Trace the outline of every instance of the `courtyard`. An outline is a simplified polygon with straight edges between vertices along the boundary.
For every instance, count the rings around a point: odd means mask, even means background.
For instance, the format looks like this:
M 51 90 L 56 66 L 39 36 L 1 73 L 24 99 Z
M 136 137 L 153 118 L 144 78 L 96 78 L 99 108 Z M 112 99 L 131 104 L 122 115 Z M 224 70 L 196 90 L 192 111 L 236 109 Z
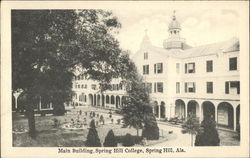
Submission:
M 136 138 L 137 129 L 131 128 L 123 128 L 122 121 L 118 121 L 123 117 L 112 110 L 112 118 L 110 118 L 110 111 L 106 109 L 103 109 L 91 107 L 76 107 L 75 109 L 71 107 L 67 109 L 67 113 L 63 116 L 56 116 L 48 115 L 44 116 L 36 115 L 35 119 L 36 119 L 37 139 L 31 139 L 28 134 L 28 122 L 26 118 L 22 115 L 16 114 L 18 113 L 13 113 L 13 146 L 16 147 L 34 146 L 35 147 L 81 147 L 85 146 L 85 143 L 88 132 L 89 124 L 92 119 L 99 123 L 96 124 L 97 128 L 98 135 L 102 145 L 108 132 L 111 128 L 113 130 L 115 135 L 118 142 L 118 146 L 122 146 L 122 140 L 127 133 L 129 133 Z M 180 126 L 174 126 L 169 124 L 165 122 L 158 121 L 160 136 L 159 140 L 149 140 L 143 145 L 139 143 L 134 146 L 191 146 L 191 138 L 189 134 L 182 134 Z M 237 140 L 237 135 L 235 132 L 223 130 L 218 130 L 221 142 L 220 145 L 223 146 L 236 146 L 240 144 L 239 140 Z M 65 124 L 76 121 L 77 119 L 80 122 L 85 122 L 84 128 L 74 129 L 67 129 L 63 128 Z M 99 117 L 102 115 L 104 117 L 105 123 L 99 122 Z M 90 117 L 90 112 L 95 112 L 95 117 Z M 139 137 L 141 134 L 141 130 L 139 130 Z M 22 131 L 24 132 L 17 132 Z

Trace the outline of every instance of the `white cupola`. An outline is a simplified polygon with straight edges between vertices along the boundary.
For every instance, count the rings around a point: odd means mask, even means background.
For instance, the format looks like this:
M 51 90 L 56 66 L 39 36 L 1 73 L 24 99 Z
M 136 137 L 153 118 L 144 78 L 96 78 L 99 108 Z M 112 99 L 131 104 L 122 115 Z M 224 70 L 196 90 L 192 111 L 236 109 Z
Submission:
M 180 23 L 178 22 L 176 18 L 175 11 L 173 13 L 172 19 L 168 26 L 168 31 L 169 35 L 168 39 L 164 40 L 163 45 L 164 48 L 167 49 L 183 49 L 183 44 L 185 41 L 184 39 L 180 37 L 180 33 L 181 29 Z

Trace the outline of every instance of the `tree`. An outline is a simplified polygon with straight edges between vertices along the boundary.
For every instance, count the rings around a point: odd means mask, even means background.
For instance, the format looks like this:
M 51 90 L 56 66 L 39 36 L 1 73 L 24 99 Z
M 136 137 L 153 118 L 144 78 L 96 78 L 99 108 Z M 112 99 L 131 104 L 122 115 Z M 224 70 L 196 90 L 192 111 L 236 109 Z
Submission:
M 216 128 L 216 122 L 210 117 L 205 117 L 201 124 L 201 129 L 196 136 L 195 145 L 196 146 L 219 146 L 220 142 L 219 136 L 218 132 Z
M 193 146 L 193 135 L 196 135 L 199 131 L 200 129 L 199 122 L 195 116 L 195 115 L 191 113 L 188 117 L 187 119 L 182 126 L 182 130 L 183 128 L 182 132 L 185 133 L 189 133 L 191 136 L 191 146 Z
M 105 140 L 103 146 L 106 147 L 117 147 L 117 141 L 114 134 L 113 130 L 110 130 L 105 138 Z
M 125 102 L 126 106 L 123 107 L 122 111 L 124 123 L 125 128 L 126 127 L 132 127 L 136 129 L 137 131 L 137 136 L 139 136 L 139 129 L 141 129 L 145 122 L 147 116 L 148 118 L 148 114 L 151 114 L 149 101 L 146 95 L 148 95 L 145 93 L 145 89 L 142 84 L 143 83 L 137 82 L 132 83 L 131 88 L 132 89 L 128 91 L 128 97 Z
M 137 131 L 137 136 L 139 136 L 139 129 L 142 129 L 144 126 L 147 131 L 150 126 L 156 127 L 154 133 L 156 134 L 155 138 L 159 137 L 157 130 L 159 130 L 155 117 L 153 114 L 152 110 L 152 106 L 150 102 L 149 89 L 151 87 L 147 87 L 144 82 L 143 84 L 143 79 L 139 74 L 135 65 L 130 59 L 125 59 L 129 57 L 125 56 L 121 60 L 122 66 L 124 66 L 123 70 L 125 70 L 126 75 L 124 75 L 126 80 L 125 81 L 127 86 L 126 89 L 128 95 L 125 101 L 125 105 L 127 105 L 122 108 L 121 112 L 123 116 L 124 126 L 125 127 L 132 127 L 136 129 Z M 149 132 L 144 131 L 144 135 L 145 133 L 149 139 L 150 138 L 147 133 Z M 128 64 L 124 64 L 122 63 L 127 63 Z
M 11 14 L 12 34 L 12 90 L 14 91 L 20 88 L 24 91 L 27 96 L 27 101 L 26 110 L 28 119 L 30 136 L 35 137 L 35 126 L 34 107 L 38 102 L 39 98 L 43 97 L 53 103 L 54 111 L 54 115 L 63 115 L 65 111 L 64 107 L 64 103 L 70 100 L 72 96 L 72 80 L 77 68 L 84 68 L 84 72 L 89 78 L 100 81 L 103 85 L 107 85 L 114 76 L 117 76 L 117 72 L 119 68 L 119 64 L 118 59 L 121 54 L 118 41 L 113 36 L 114 32 L 121 27 L 117 19 L 111 12 L 100 10 L 16 10 L 12 10 Z M 101 87 L 105 90 L 105 86 Z
M 100 139 L 99 138 L 97 131 L 96 132 L 95 122 L 93 119 L 90 124 L 89 133 L 88 131 L 87 139 L 85 145 L 89 147 L 101 147 Z
M 124 138 L 123 141 L 123 146 L 126 146 L 127 147 L 135 145 L 135 141 L 131 134 L 127 133 Z

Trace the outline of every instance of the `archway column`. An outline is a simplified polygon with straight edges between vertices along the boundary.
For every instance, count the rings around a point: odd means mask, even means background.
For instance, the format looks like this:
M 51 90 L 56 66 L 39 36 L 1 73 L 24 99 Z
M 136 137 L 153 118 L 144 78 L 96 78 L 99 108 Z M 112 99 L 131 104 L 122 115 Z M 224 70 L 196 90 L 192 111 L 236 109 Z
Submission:
M 236 111 L 237 106 L 233 106 L 233 111 L 234 109 L 233 113 L 234 117 L 233 116 L 234 121 L 233 128 L 235 132 L 236 130 L 236 123 L 237 125 L 236 120 L 236 116 L 237 118 L 236 113 L 237 109 Z
M 199 123 L 201 123 L 203 119 L 203 113 L 202 104 L 199 105 L 201 105 L 199 109 Z
M 218 115 L 217 110 L 218 106 L 215 105 L 215 118 L 214 118 L 216 122 L 216 126 L 217 125 Z

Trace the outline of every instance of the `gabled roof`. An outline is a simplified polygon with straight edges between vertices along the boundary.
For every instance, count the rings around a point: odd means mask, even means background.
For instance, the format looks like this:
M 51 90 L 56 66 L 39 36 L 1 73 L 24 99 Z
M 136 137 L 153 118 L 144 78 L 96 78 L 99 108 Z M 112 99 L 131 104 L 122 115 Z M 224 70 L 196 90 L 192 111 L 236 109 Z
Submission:
M 152 45 L 145 48 L 143 50 L 155 53 L 157 53 L 163 57 L 168 58 L 168 57 L 181 58 L 181 59 L 186 58 L 196 57 L 203 56 L 211 55 L 220 53 L 224 52 L 239 51 L 239 39 L 234 37 L 234 38 L 231 39 L 227 41 L 205 45 L 200 46 L 196 47 L 189 48 L 184 50 L 180 49 L 165 49 L 160 47 L 152 46 Z M 140 52 L 139 50 L 135 55 Z

